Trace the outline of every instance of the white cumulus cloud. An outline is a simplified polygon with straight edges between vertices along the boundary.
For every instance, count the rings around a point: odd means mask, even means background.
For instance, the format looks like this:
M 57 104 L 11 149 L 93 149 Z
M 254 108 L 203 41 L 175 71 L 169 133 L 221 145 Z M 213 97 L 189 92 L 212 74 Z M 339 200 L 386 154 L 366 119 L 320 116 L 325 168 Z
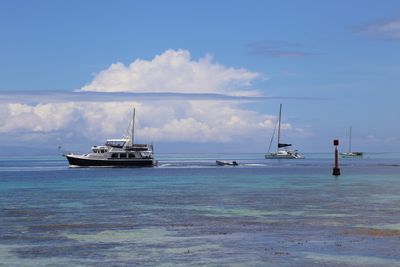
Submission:
M 243 68 L 226 67 L 213 61 L 213 58 L 209 55 L 196 61 L 192 59 L 189 51 L 185 50 L 168 50 L 149 61 L 138 59 L 127 65 L 119 62 L 112 64 L 109 68 L 98 73 L 90 83 L 82 87 L 82 91 L 113 92 L 166 92 L 201 93 L 245 93 L 244 89 L 249 86 L 254 79 L 262 77 L 259 73 L 249 71 Z M 254 90 L 248 90 L 248 95 L 254 95 Z

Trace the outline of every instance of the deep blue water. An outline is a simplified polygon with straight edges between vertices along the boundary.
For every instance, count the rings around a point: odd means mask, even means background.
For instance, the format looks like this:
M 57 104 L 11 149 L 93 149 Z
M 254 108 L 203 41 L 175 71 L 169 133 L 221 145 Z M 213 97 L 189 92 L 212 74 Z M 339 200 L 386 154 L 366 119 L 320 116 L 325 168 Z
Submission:
M 400 266 L 400 153 L 366 154 L 364 159 L 340 160 L 342 176 L 332 177 L 332 156 L 327 154 L 308 154 L 306 159 L 280 161 L 263 159 L 263 154 L 158 154 L 159 166 L 154 168 L 69 168 L 64 157 L 0 158 L 0 266 L 249 266 Z M 215 159 L 238 160 L 240 167 L 216 167 Z

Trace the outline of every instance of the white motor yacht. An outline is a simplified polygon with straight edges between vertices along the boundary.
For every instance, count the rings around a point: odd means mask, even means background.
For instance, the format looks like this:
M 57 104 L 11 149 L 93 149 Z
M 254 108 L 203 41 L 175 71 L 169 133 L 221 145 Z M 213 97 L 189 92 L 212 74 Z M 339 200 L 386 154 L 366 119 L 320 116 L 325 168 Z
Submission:
M 153 156 L 153 146 L 146 144 L 135 144 L 134 140 L 135 110 L 134 108 L 133 112 L 131 132 L 129 138 L 127 137 L 119 139 L 108 139 L 105 144 L 100 146 L 93 146 L 90 153 L 86 154 L 79 154 L 69 153 L 65 155 L 69 162 L 70 166 L 85 167 L 99 166 L 118 167 L 153 167 L 157 163 Z

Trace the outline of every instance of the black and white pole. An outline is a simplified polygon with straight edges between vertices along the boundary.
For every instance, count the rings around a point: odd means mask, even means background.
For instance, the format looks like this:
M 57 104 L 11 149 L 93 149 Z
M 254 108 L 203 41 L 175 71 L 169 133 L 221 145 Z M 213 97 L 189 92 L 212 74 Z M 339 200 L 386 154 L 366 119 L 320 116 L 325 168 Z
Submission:
M 333 168 L 333 173 L 331 173 L 335 176 L 339 176 L 340 174 L 339 162 L 338 157 L 338 149 L 339 141 L 340 140 L 337 139 L 333 140 L 333 144 L 335 147 L 335 164 Z

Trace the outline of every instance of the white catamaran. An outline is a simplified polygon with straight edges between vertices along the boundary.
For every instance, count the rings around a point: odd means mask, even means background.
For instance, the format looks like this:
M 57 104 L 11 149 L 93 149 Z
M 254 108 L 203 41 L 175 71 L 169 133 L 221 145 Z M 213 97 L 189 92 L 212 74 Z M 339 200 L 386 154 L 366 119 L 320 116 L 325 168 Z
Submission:
M 153 146 L 145 144 L 134 144 L 134 137 L 135 115 L 135 109 L 133 109 L 133 115 L 131 123 L 131 129 L 128 136 L 120 139 L 108 139 L 104 145 L 98 146 L 93 146 L 91 152 L 87 154 L 77 154 L 69 153 L 65 156 L 68 160 L 70 166 L 86 167 L 97 166 L 120 167 L 154 167 L 157 163 L 153 156 Z
M 349 142 L 349 151 L 347 152 L 340 153 L 343 158 L 358 158 L 363 157 L 363 152 L 356 152 L 352 151 L 352 147 L 351 149 L 352 143 L 352 127 L 350 127 Z
M 280 143 L 281 118 L 282 104 L 280 104 L 279 116 L 277 124 L 278 124 L 278 133 L 277 148 L 277 152 L 270 152 L 271 147 L 274 137 L 276 129 L 276 125 L 271 138 L 267 154 L 265 154 L 265 159 L 300 159 L 305 157 L 296 150 L 292 150 L 288 148 L 292 146 L 293 145 L 284 143 Z

